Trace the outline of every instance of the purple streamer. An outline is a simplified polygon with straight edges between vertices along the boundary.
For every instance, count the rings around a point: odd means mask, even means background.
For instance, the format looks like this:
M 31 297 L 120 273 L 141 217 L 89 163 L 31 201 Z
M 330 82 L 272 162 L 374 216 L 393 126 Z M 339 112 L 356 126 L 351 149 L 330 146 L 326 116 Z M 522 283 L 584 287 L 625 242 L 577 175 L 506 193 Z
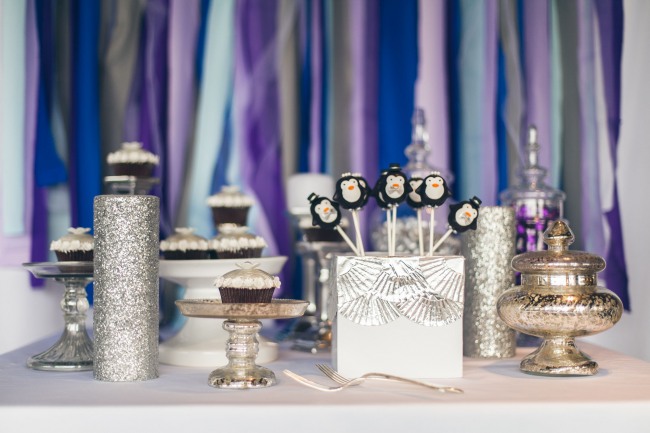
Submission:
M 375 180 L 378 176 L 378 127 L 377 123 L 378 83 L 378 63 L 379 49 L 378 45 L 379 29 L 379 7 L 377 1 L 357 1 L 350 3 L 350 19 L 352 60 L 353 64 L 352 107 L 351 112 L 352 116 L 350 133 L 350 166 L 352 171 L 360 173 L 369 180 Z M 369 203 L 366 209 L 359 214 L 362 233 L 365 244 L 369 246 L 369 236 L 373 205 Z
M 273 252 L 289 256 L 291 249 L 288 222 L 286 218 L 286 202 L 282 185 L 281 155 L 279 121 L 279 104 L 276 59 L 276 22 L 268 17 L 276 17 L 277 1 L 263 1 L 241 0 L 236 3 L 236 43 L 235 60 L 236 85 L 235 93 L 240 95 L 239 109 L 243 127 L 239 134 L 243 148 L 241 160 L 244 183 L 253 190 L 260 206 L 260 211 L 266 219 L 269 233 L 260 233 L 264 236 L 271 236 L 278 249 Z M 290 273 L 286 268 L 281 279 L 288 282 Z
M 616 177 L 617 169 L 617 154 L 620 126 L 621 72 L 621 63 L 624 25 L 622 4 L 620 0 L 595 0 L 595 5 L 599 26 L 605 100 L 607 115 L 608 136 L 614 174 L 614 194 L 612 208 L 604 213 L 610 230 L 610 240 L 606 255 L 607 269 L 603 272 L 609 288 L 615 292 L 622 300 L 626 310 L 630 311 L 630 303 L 628 289 L 628 279 L 625 256 Z
M 524 32 L 523 38 L 524 42 L 524 62 L 525 92 L 527 100 L 527 110 L 522 127 L 522 132 L 526 135 L 529 124 L 537 127 L 539 141 L 541 145 L 539 156 L 539 164 L 543 167 L 552 168 L 552 155 L 550 105 L 551 91 L 550 38 L 550 5 L 548 0 L 535 0 L 537 1 L 520 2 L 523 8 Z M 550 174 L 549 178 L 554 179 L 555 175 Z
M 200 23 L 200 0 L 171 0 L 170 4 L 169 31 L 169 84 L 167 167 L 167 211 L 170 222 L 175 225 L 180 205 L 184 178 L 185 157 L 190 144 L 191 127 L 193 123 L 193 117 L 195 101 L 195 74 L 194 70 L 198 30 Z

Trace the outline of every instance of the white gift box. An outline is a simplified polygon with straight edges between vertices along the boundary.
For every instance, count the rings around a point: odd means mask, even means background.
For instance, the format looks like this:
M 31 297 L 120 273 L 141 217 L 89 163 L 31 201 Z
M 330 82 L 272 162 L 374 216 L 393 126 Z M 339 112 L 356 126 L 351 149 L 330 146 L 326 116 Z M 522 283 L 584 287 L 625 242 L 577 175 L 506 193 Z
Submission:
M 344 376 L 355 376 L 374 371 L 416 378 L 450 378 L 462 376 L 462 322 L 464 291 L 464 258 L 460 256 L 434 256 L 430 257 L 408 256 L 338 256 L 332 262 L 331 282 L 332 298 L 330 315 L 333 319 L 333 332 L 332 353 L 334 367 Z

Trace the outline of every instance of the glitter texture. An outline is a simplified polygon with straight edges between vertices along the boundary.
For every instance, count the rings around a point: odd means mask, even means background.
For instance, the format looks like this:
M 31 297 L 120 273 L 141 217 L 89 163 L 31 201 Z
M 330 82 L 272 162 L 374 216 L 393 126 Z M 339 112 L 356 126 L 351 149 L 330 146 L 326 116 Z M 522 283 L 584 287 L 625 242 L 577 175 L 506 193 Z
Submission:
M 515 252 L 515 240 L 516 236 L 514 210 L 509 207 L 486 206 L 481 207 L 477 230 L 468 232 L 464 237 L 462 251 L 466 259 L 466 277 L 463 332 L 463 352 L 466 357 L 497 358 L 514 356 L 516 347 L 515 331 L 509 328 L 498 316 L 496 306 L 499 296 L 514 284 L 514 273 L 510 265 Z
M 159 198 L 151 196 L 116 195 L 95 196 L 94 205 L 95 251 L 94 260 L 95 298 L 94 321 L 94 378 L 103 381 L 134 381 L 158 378 L 159 307 L 158 302 L 159 269 L 158 249 L 159 245 Z

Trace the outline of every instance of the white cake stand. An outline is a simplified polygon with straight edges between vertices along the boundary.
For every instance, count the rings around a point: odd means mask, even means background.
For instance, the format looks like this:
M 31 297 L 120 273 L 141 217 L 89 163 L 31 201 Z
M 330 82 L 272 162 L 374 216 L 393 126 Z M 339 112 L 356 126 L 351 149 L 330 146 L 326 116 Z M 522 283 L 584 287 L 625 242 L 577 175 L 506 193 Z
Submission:
M 175 336 L 159 345 L 159 359 L 161 363 L 180 366 L 201 367 L 212 367 L 222 362 L 226 352 L 226 344 L 230 335 L 214 321 L 207 318 L 188 317 L 187 321 L 181 329 Z M 238 269 L 236 264 L 248 261 L 259 265 L 258 268 L 272 274 L 279 274 L 287 259 L 286 255 L 251 259 L 189 260 L 160 260 L 160 266 L 159 271 L 160 277 L 185 287 L 184 299 L 220 299 L 219 292 L 213 285 L 214 280 L 225 273 Z M 259 352 L 257 358 L 260 363 L 266 363 L 274 361 L 278 356 L 278 345 L 259 336 Z

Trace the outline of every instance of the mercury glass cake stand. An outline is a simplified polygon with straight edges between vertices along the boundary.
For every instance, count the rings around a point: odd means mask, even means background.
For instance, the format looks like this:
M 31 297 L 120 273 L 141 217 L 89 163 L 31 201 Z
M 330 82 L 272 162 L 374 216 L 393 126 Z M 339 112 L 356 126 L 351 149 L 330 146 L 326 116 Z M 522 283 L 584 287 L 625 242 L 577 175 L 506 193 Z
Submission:
M 211 299 L 176 300 L 182 314 L 189 317 L 226 319 L 222 326 L 230 335 L 225 347 L 228 364 L 211 372 L 208 379 L 209 384 L 214 387 L 224 389 L 253 389 L 273 386 L 276 382 L 275 374 L 269 369 L 256 364 L 258 349 L 257 335 L 262 327 L 260 319 L 285 319 L 299 317 L 303 315 L 308 305 L 308 301 L 275 299 L 270 303 L 223 303 L 219 300 Z
M 104 181 L 108 187 L 110 192 L 114 194 L 133 195 L 145 195 L 149 193 L 153 187 L 159 183 L 159 179 L 154 177 L 140 178 L 140 177 L 121 175 L 123 176 L 105 176 Z
M 238 269 L 236 265 L 248 261 L 259 265 L 258 268 L 274 275 L 279 273 L 287 260 L 287 256 L 277 256 L 248 259 L 192 260 L 160 260 L 159 273 L 160 277 L 180 285 L 185 288 L 184 299 L 219 299 L 218 289 L 213 286 L 214 279 L 230 271 Z M 223 359 L 228 333 L 218 328 L 213 320 L 197 317 L 188 317 L 187 321 L 176 335 L 159 345 L 159 358 L 161 363 L 180 366 L 201 367 L 212 367 Z M 259 353 L 258 358 L 260 362 L 265 363 L 275 360 L 278 355 L 278 344 L 260 337 Z
M 27 362 L 27 367 L 38 370 L 61 371 L 80 371 L 93 369 L 93 344 L 87 332 L 85 323 L 86 315 L 89 305 L 85 288 L 87 284 L 93 281 L 94 262 L 52 262 L 26 263 L 22 265 L 37 278 L 52 279 L 64 285 L 65 289 L 64 296 L 61 302 L 65 325 L 62 335 L 54 345 L 45 351 L 29 358 Z

